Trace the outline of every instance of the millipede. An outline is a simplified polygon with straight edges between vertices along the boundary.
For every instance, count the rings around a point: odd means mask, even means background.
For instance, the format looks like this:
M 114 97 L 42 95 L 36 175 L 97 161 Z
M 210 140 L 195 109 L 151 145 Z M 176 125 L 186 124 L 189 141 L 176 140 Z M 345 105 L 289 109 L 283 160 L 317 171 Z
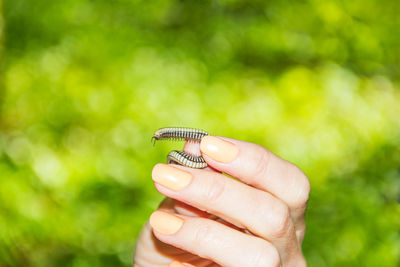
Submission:
M 161 140 L 183 140 L 187 141 L 200 142 L 203 137 L 209 134 L 205 131 L 200 129 L 181 127 L 165 127 L 157 130 L 154 134 L 151 140 L 153 142 L 154 139 L 153 147 L 156 141 Z M 204 168 L 208 166 L 203 157 L 199 156 L 192 155 L 182 151 L 174 150 L 168 153 L 167 160 L 167 164 L 174 163 L 193 168 Z

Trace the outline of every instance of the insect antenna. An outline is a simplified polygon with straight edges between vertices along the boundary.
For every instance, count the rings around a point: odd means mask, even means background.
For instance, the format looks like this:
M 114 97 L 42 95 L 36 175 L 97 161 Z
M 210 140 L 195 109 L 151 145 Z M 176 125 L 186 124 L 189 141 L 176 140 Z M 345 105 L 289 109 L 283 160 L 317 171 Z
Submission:
M 155 147 L 155 144 L 157 140 L 157 138 L 153 136 L 151 139 L 151 142 L 153 142 L 153 147 Z M 153 141 L 154 138 L 154 143 Z

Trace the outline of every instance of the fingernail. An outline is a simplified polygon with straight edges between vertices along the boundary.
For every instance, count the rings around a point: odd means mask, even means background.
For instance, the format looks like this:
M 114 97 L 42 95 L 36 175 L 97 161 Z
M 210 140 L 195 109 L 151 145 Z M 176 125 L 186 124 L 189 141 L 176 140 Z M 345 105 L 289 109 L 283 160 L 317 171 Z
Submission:
M 181 219 L 181 218 L 166 212 L 162 211 L 155 211 L 150 217 L 150 224 L 156 232 L 158 232 L 165 235 L 172 235 L 174 234 L 182 227 L 183 223 L 183 219 Z
M 171 262 L 168 266 L 169 267 L 186 267 L 186 266 L 182 264 L 183 263 L 176 261 Z
M 237 156 L 238 152 L 238 148 L 232 143 L 213 136 L 206 136 L 202 138 L 200 146 L 200 150 L 205 154 L 215 160 L 223 163 L 227 163 L 231 161 Z
M 192 174 L 190 173 L 166 164 L 157 164 L 153 169 L 152 173 L 152 177 L 154 181 L 172 190 L 178 191 L 182 189 L 187 186 L 190 182 L 192 178 Z

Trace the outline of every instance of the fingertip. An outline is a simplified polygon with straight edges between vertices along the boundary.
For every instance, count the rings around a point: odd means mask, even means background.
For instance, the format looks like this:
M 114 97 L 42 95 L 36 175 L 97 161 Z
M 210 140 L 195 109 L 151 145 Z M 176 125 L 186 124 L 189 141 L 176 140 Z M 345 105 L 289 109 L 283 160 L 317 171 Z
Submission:
M 214 160 L 221 163 L 228 163 L 234 160 L 238 154 L 239 150 L 237 146 L 230 142 L 214 136 L 206 136 L 201 139 L 200 147 L 200 151 L 209 157 Z
M 160 168 L 165 168 L 165 166 L 169 166 L 167 164 L 163 163 L 158 163 L 155 165 L 154 166 L 152 170 L 152 176 L 153 178 Z
M 150 224 L 155 231 L 163 235 L 172 235 L 176 233 L 182 227 L 184 220 L 181 218 L 170 213 L 163 211 L 157 210 L 151 214 L 149 221 Z

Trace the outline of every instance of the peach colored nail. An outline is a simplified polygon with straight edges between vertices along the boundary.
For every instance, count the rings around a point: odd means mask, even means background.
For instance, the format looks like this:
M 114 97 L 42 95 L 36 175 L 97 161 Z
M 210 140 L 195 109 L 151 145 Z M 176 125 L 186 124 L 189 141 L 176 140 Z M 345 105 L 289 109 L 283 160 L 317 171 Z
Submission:
M 162 163 L 156 165 L 153 169 L 152 173 L 152 177 L 154 181 L 172 190 L 178 191 L 182 189 L 189 184 L 192 178 L 192 174 L 190 173 L 166 164 L 160 164 Z
M 183 263 L 176 261 L 171 262 L 168 266 L 169 267 L 186 267 L 186 266 L 182 264 Z
M 200 150 L 205 154 L 215 160 L 223 163 L 227 163 L 231 161 L 237 156 L 238 152 L 238 148 L 232 143 L 213 136 L 205 136 L 204 138 L 203 136 L 200 146 Z
M 158 232 L 165 235 L 172 235 L 174 234 L 182 227 L 183 223 L 183 219 L 181 219 L 181 218 L 166 212 L 162 211 L 155 211 L 150 217 L 150 224 L 156 232 Z

